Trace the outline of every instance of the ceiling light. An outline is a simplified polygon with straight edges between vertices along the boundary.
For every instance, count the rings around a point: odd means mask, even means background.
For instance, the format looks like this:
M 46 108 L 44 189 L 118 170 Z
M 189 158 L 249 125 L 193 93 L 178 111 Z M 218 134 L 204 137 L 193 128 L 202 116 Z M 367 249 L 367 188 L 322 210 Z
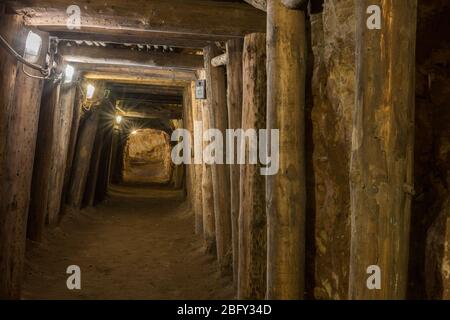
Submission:
M 70 66 L 72 65 L 67 65 L 65 69 L 65 78 L 64 82 L 66 83 L 70 83 L 72 82 L 75 71 L 74 67 Z
M 122 122 L 123 118 L 121 115 L 117 115 L 116 118 L 116 123 L 119 124 Z
M 136 135 L 138 133 L 137 130 L 133 130 L 131 133 L 132 135 Z
M 87 89 L 86 98 L 88 99 L 92 99 L 94 95 L 95 91 L 95 87 L 91 84 L 89 84 L 87 85 Z
M 25 52 L 24 57 L 28 62 L 32 63 L 36 63 L 39 58 L 40 53 L 42 45 L 42 38 L 37 34 L 31 31 L 28 34 L 26 41 Z

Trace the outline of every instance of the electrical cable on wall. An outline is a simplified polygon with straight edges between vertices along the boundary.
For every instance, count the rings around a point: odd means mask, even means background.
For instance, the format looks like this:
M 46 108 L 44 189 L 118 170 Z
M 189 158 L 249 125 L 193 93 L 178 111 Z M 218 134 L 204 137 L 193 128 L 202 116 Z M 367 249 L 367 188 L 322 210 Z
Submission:
M 49 77 L 50 71 L 47 69 L 39 65 L 35 64 L 29 62 L 20 55 L 15 50 L 7 41 L 4 37 L 0 35 L 0 44 L 4 49 L 5 47 L 6 51 L 14 57 L 20 62 L 24 65 L 25 65 L 31 68 L 39 71 L 44 77 L 41 79 L 46 79 Z M 28 76 L 29 76 L 34 78 L 38 76 L 33 76 L 28 73 L 24 71 L 24 73 Z

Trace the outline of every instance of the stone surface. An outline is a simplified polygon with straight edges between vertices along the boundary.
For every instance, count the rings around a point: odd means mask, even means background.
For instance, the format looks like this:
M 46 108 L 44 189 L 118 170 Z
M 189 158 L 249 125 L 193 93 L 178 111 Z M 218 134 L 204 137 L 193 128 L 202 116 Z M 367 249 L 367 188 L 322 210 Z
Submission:
M 160 130 L 148 129 L 141 129 L 135 134 L 130 134 L 126 143 L 125 150 L 124 160 L 123 179 L 125 183 L 155 183 L 164 184 L 169 183 L 172 176 L 172 167 L 170 141 L 168 134 Z

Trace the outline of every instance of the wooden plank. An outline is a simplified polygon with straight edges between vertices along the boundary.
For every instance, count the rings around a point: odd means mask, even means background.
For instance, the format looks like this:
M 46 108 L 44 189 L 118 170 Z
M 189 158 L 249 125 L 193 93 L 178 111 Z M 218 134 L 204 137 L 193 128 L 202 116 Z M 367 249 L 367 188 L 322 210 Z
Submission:
M 84 73 L 84 77 L 90 79 L 97 79 L 108 80 L 117 82 L 121 80 L 139 84 L 168 85 L 174 85 L 180 87 L 184 87 L 185 83 L 184 82 L 195 80 L 195 73 L 191 71 L 157 69 L 149 67 L 146 68 L 142 67 L 134 67 L 115 65 L 103 65 L 93 64 L 73 63 L 74 67 L 78 70 Z
M 183 88 L 193 80 L 194 74 L 190 73 L 185 75 L 187 77 L 179 76 L 176 72 L 161 70 L 152 70 L 150 74 L 145 72 L 137 73 L 132 73 L 128 68 L 122 69 L 115 68 L 110 70 L 100 71 L 90 71 L 83 74 L 84 78 L 88 80 L 102 80 L 110 82 L 108 83 L 113 83 L 149 85 L 168 86 Z M 165 72 L 158 72 L 163 71 Z
M 80 47 L 72 46 L 59 46 L 59 53 L 67 63 L 76 63 L 115 66 L 145 68 L 175 69 L 194 70 L 203 67 L 203 57 L 200 55 L 176 53 L 146 52 L 134 51 L 129 49 L 107 48 L 91 46 L 84 46 Z
M 0 66 L 2 71 L 0 75 L 0 151 L 0 283 L 0 299 L 20 299 L 21 283 L 23 276 L 28 208 L 30 196 L 39 112 L 43 81 L 30 78 L 24 74 L 15 60 L 1 49 L 0 54 Z M 18 50 L 19 54 L 23 54 L 27 35 L 29 30 L 23 28 L 21 19 L 16 16 L 0 16 L 0 29 L 8 41 Z M 40 33 L 44 49 L 48 44 L 48 34 Z M 45 60 L 45 49 L 36 63 L 43 64 Z
M 76 88 L 76 94 L 74 104 L 73 115 L 71 127 L 70 136 L 68 144 L 68 150 L 66 168 L 65 167 L 63 188 L 60 211 L 61 216 L 64 213 L 65 205 L 68 201 L 68 196 L 70 188 L 72 176 L 72 172 L 73 164 L 75 156 L 76 148 L 82 113 L 81 98 L 80 88 Z
M 42 97 L 41 110 L 40 114 L 33 173 L 30 204 L 28 215 L 28 222 L 27 235 L 30 240 L 41 242 L 48 212 L 49 190 L 52 166 L 54 154 L 53 155 L 54 133 L 55 119 L 58 107 L 60 91 L 60 85 L 47 82 Z
M 196 234 L 203 235 L 203 218 L 202 195 L 202 190 L 201 186 L 202 182 L 202 164 L 195 164 L 195 156 L 194 151 L 192 154 L 194 158 L 192 163 L 194 176 L 193 201 L 193 207 L 195 215 L 195 228 Z M 192 141 L 191 145 L 195 148 L 196 145 L 202 147 L 203 141 L 203 128 L 201 123 L 202 119 L 202 105 L 201 100 L 196 99 L 195 91 L 195 84 L 194 80 L 191 84 L 191 90 L 190 88 L 192 103 L 192 116 L 194 123 L 192 134 Z M 200 135 L 198 136 L 195 135 L 196 130 L 200 130 Z
M 85 118 L 80 128 L 73 164 L 71 176 L 71 182 L 68 201 L 71 206 L 77 209 L 81 208 L 83 204 L 83 198 L 88 174 L 90 166 L 90 162 L 95 140 L 98 125 L 99 111 L 97 107 L 85 114 Z
M 267 80 L 268 94 L 267 113 L 268 129 L 279 129 L 279 170 L 278 174 L 267 177 L 268 258 L 267 287 L 267 298 L 272 299 L 300 299 L 304 297 L 305 243 L 306 186 L 305 177 L 305 126 L 304 119 L 305 97 L 306 59 L 306 49 L 305 12 L 296 10 L 289 10 L 282 5 L 281 0 L 273 0 L 268 3 L 267 64 Z
M 96 190 L 95 193 L 94 206 L 101 202 L 105 200 L 108 192 L 109 183 L 109 179 L 111 164 L 111 155 L 113 139 L 113 127 L 107 125 L 105 135 L 105 142 L 101 151 L 99 173 Z
M 356 2 L 357 29 L 356 40 L 356 102 L 354 108 L 351 167 L 350 172 L 351 218 L 352 222 L 351 234 L 350 273 L 349 299 L 406 299 L 408 266 L 411 199 L 414 192 L 413 179 L 414 114 L 415 94 L 415 53 L 417 1 L 370 1 L 364 0 Z M 366 25 L 368 16 L 366 12 L 369 5 L 378 5 L 383 11 L 381 30 L 369 30 Z M 381 288 L 377 290 L 369 290 L 367 283 L 368 276 L 367 269 L 371 266 L 379 266 L 381 273 Z
M 135 35 L 143 38 L 147 37 L 164 35 L 168 38 L 182 36 L 186 38 L 205 40 L 225 40 L 231 37 L 243 37 L 246 33 L 257 32 L 263 32 L 265 28 L 265 14 L 247 5 L 239 3 L 214 2 L 195 0 L 173 0 L 169 2 L 165 0 L 155 0 L 151 1 L 139 0 L 128 2 L 116 0 L 106 2 L 94 2 L 87 0 L 81 0 L 76 3 L 81 9 L 81 29 L 72 31 L 79 33 L 102 33 L 116 36 Z M 59 31 L 68 32 L 66 8 L 74 3 L 68 0 L 47 0 L 31 1 L 8 1 L 7 3 L 13 10 L 24 15 L 26 23 L 38 27 L 42 30 L 52 32 Z
M 132 85 L 117 83 L 108 84 L 108 88 L 112 90 L 112 94 L 116 97 L 119 97 L 130 94 L 141 94 L 160 95 L 164 95 L 173 98 L 178 97 L 182 97 L 182 91 L 180 88 L 168 86 L 144 85 Z
M 185 88 L 183 94 L 183 124 L 184 128 L 190 132 L 190 139 L 189 143 L 192 144 L 193 121 L 192 114 L 192 101 L 191 88 L 190 83 Z M 194 181 L 193 174 L 194 176 L 193 167 L 190 163 L 185 165 L 186 173 L 186 183 L 185 185 L 188 203 L 191 209 L 193 209 L 193 195 Z M 189 156 L 191 157 L 193 156 L 192 151 Z M 192 158 L 191 161 L 192 164 Z
M 226 46 L 227 48 L 227 98 L 228 120 L 228 127 L 231 129 L 240 129 L 242 126 L 242 106 L 243 86 L 242 82 L 243 72 L 242 66 L 243 52 L 243 41 L 240 39 L 235 39 L 227 42 Z M 240 165 L 230 165 L 230 211 L 232 222 L 232 228 L 233 278 L 235 286 L 237 286 L 238 272 L 238 264 L 239 256 L 238 252 L 239 240 L 238 226 L 239 210 L 240 186 Z
M 238 299 L 249 299 L 256 300 L 265 298 L 266 292 L 266 275 L 267 253 L 266 247 L 267 237 L 265 186 L 265 176 L 261 175 L 261 165 L 245 164 L 241 166 L 239 191 L 240 189 L 239 236 L 239 267 L 238 290 Z M 257 130 L 266 129 L 267 84 L 266 69 L 266 34 L 260 33 L 247 35 L 244 40 L 243 71 L 243 86 L 242 125 L 243 130 L 253 129 Z M 246 145 L 248 151 L 248 144 Z
M 202 49 L 206 46 L 213 44 L 214 40 L 201 39 L 197 39 L 190 37 L 188 38 L 184 35 L 178 35 L 178 36 L 170 34 L 169 36 L 165 33 L 155 33 L 155 32 L 137 35 L 135 34 L 108 34 L 102 33 L 102 30 L 98 30 L 94 33 L 85 34 L 81 28 L 80 32 L 68 31 L 70 30 L 52 32 L 52 35 L 62 40 L 77 41 L 85 40 L 112 43 L 121 44 L 125 43 L 134 44 L 144 44 L 182 48 Z
M 216 246 L 220 271 L 224 274 L 230 273 L 232 269 L 232 250 L 230 200 L 230 179 L 228 166 L 224 164 L 211 164 L 213 183 L 214 205 L 215 218 Z M 215 46 L 209 46 L 204 49 L 205 65 L 205 69 L 207 81 L 207 93 L 210 117 L 210 126 L 221 131 L 224 138 L 228 124 L 226 97 L 226 77 L 224 68 L 213 68 L 211 65 L 211 59 L 219 54 L 219 49 Z M 225 163 L 225 159 L 222 159 L 223 163 Z
M 202 169 L 202 202 L 203 224 L 203 235 L 206 253 L 216 254 L 215 216 L 214 211 L 214 196 L 213 192 L 212 169 L 210 165 L 203 162 Z M 202 116 L 203 132 L 211 128 L 209 111 L 210 105 L 207 100 L 200 100 L 202 107 Z M 199 70 L 199 79 L 205 79 L 206 75 L 205 70 Z M 208 146 L 208 142 L 204 139 L 203 144 L 203 150 Z
M 99 171 L 101 155 L 104 144 L 104 136 L 105 132 L 103 128 L 104 124 L 103 119 L 99 119 L 99 123 L 95 137 L 94 143 L 91 156 L 89 170 L 87 176 L 84 193 L 83 200 L 83 207 L 90 207 L 94 205 L 96 188 L 97 187 Z
M 53 157 L 53 161 L 50 174 L 50 182 L 48 187 L 49 191 L 48 202 L 48 221 L 49 225 L 54 226 L 58 223 L 61 207 L 64 178 L 68 160 L 69 145 L 70 135 L 72 128 L 74 112 L 76 91 L 77 90 L 76 86 L 70 85 L 62 85 L 60 89 L 60 94 L 58 107 L 55 113 L 53 132 L 53 149 L 52 153 Z

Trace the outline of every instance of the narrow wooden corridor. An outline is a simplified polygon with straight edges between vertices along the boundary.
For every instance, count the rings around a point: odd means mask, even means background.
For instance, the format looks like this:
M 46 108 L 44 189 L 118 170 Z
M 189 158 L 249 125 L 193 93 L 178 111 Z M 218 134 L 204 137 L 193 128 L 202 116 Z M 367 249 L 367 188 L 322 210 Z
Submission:
M 87 209 L 75 215 L 68 214 L 61 226 L 49 233 L 42 244 L 29 243 L 30 249 L 26 258 L 27 270 L 23 290 L 23 299 L 233 299 L 232 280 L 219 275 L 214 256 L 205 254 L 201 237 L 195 235 L 189 210 L 181 198 L 181 192 L 161 189 L 124 188 L 113 187 L 111 199 L 97 207 Z M 67 291 L 66 282 L 67 278 L 66 269 L 70 265 L 80 265 L 82 290 Z

